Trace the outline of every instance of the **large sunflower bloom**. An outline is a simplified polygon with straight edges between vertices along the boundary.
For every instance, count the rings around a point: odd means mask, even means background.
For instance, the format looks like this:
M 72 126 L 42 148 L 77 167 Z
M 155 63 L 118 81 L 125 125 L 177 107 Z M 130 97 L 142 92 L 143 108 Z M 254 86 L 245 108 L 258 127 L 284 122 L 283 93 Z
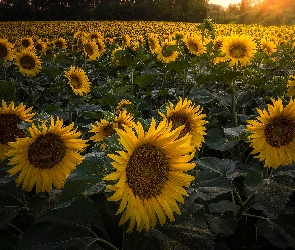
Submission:
M 32 122 L 31 118 L 36 114 L 34 113 L 30 113 L 33 107 L 26 109 L 26 105 L 22 103 L 15 107 L 13 100 L 8 107 L 6 103 L 3 99 L 2 102 L 2 106 L 0 109 L 0 161 L 2 161 L 6 158 L 5 154 L 11 147 L 7 143 L 15 141 L 19 137 L 25 137 L 25 132 L 17 126 L 23 121 Z
M 159 113 L 164 119 L 168 119 L 168 121 L 172 121 L 172 126 L 175 128 L 184 125 L 184 129 L 180 132 L 179 137 L 182 137 L 188 134 L 192 135 L 192 143 L 198 150 L 204 141 L 204 135 L 206 135 L 204 124 L 209 123 L 202 118 L 206 118 L 206 114 L 202 114 L 202 110 L 200 107 L 200 105 L 194 106 L 191 100 L 179 98 L 179 102 L 175 106 L 170 102 L 166 109 L 166 115 L 160 112 Z
M 22 138 L 17 138 L 15 142 L 11 142 L 8 144 L 12 147 L 6 155 L 11 158 L 8 164 L 14 166 L 8 170 L 11 176 L 18 174 L 16 181 L 17 186 L 22 185 L 22 189 L 30 192 L 36 184 L 36 193 L 43 191 L 50 192 L 53 186 L 58 189 L 64 186 L 65 181 L 67 177 L 76 166 L 82 162 L 83 158 L 78 152 L 83 150 L 87 145 L 86 140 L 78 139 L 82 132 L 77 132 L 75 128 L 73 131 L 74 123 L 64 127 L 63 124 L 63 120 L 57 118 L 56 122 L 51 116 L 50 127 L 46 126 L 45 122 L 42 123 L 42 128 L 38 129 L 34 124 L 29 129 L 30 137 Z
M 20 73 L 26 76 L 34 76 L 38 74 L 41 70 L 42 69 L 41 62 L 38 56 L 33 52 L 27 49 L 25 49 L 16 54 L 15 59 L 16 60 L 15 63 L 19 68 Z
M 254 120 L 248 120 L 247 130 L 251 133 L 248 138 L 253 149 L 252 154 L 257 154 L 255 157 L 264 162 L 264 166 L 269 168 L 272 167 L 275 169 L 280 165 L 288 165 L 295 161 L 295 150 L 294 152 L 295 144 L 295 104 L 292 99 L 284 109 L 282 101 L 279 97 L 278 100 L 271 99 L 273 105 L 268 104 L 268 111 L 257 109 L 259 116 Z
M 65 71 L 65 74 L 69 81 L 68 83 L 76 95 L 80 95 L 87 94 L 89 91 L 90 93 L 90 84 L 88 77 L 83 69 L 78 67 L 71 66 L 69 70 L 70 71 Z
M 225 58 L 230 61 L 229 62 L 230 66 L 239 65 L 244 66 L 249 65 L 256 52 L 256 45 L 255 43 L 250 36 L 243 35 L 239 36 L 237 35 L 233 35 L 235 36 L 225 37 L 221 49 L 222 50 L 222 54 L 225 54 Z
M 0 58 L 4 58 L 4 63 L 6 63 L 8 61 L 14 60 L 13 59 L 15 51 L 13 44 L 12 44 L 5 39 L 0 39 Z
M 176 44 L 176 42 L 174 41 L 169 41 L 167 38 L 157 50 L 157 56 L 158 60 L 162 61 L 162 62 L 167 64 L 168 63 L 172 62 L 176 60 L 179 54 L 179 52 L 172 49 L 171 50 L 171 46 L 175 46 Z
M 187 135 L 181 138 L 177 139 L 183 127 L 172 130 L 172 123 L 168 124 L 167 120 L 162 121 L 156 129 L 156 123 L 153 118 L 148 131 L 146 134 L 140 122 L 135 125 L 136 136 L 133 130 L 125 125 L 125 130 L 116 129 L 120 137 L 119 141 L 126 151 L 117 151 L 118 154 L 109 154 L 108 156 L 115 161 L 111 164 L 117 170 L 103 179 L 109 181 L 119 181 L 115 184 L 106 186 L 116 192 L 107 200 L 112 201 L 117 201 L 121 200 L 117 214 L 123 213 L 119 224 L 121 225 L 130 220 L 128 231 L 132 230 L 136 226 L 138 231 L 155 227 L 158 218 L 162 226 L 166 221 L 166 216 L 172 221 L 174 221 L 174 212 L 181 214 L 177 201 L 183 203 L 184 200 L 182 196 L 188 194 L 184 188 L 189 186 L 194 177 L 182 172 L 193 169 L 196 163 L 188 163 L 194 156 L 192 152 L 194 149 L 190 143 L 191 136 Z

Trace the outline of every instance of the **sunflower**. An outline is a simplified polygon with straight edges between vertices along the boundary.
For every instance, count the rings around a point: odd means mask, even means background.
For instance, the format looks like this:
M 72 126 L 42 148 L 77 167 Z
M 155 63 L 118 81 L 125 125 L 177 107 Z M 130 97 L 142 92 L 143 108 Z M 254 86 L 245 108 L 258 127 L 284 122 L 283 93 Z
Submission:
M 286 94 L 287 97 L 290 97 L 295 95 L 295 76 L 293 75 L 291 75 L 289 80 L 288 81 L 287 87 L 289 87 L 289 88 Z
M 20 73 L 26 76 L 34 76 L 38 74 L 42 68 L 40 59 L 39 58 L 35 53 L 27 49 L 25 49 L 16 54 L 15 59 L 16 60 L 15 63 L 19 68 Z
M 20 41 L 21 49 L 30 49 L 34 47 L 34 42 L 32 38 L 28 37 L 24 38 L 23 37 Z
M 117 131 L 114 130 L 114 126 L 115 127 L 113 122 L 110 122 L 104 119 L 99 120 L 101 121 L 96 121 L 96 123 L 91 125 L 92 127 L 92 129 L 88 131 L 96 134 L 92 136 L 89 138 L 95 142 L 98 142 L 112 135 Z
M 158 36 L 155 34 L 150 34 L 148 37 L 148 43 L 151 53 L 154 54 L 157 52 L 160 47 L 159 41 L 158 40 Z
M 106 47 L 103 40 L 102 39 L 98 39 L 95 41 L 98 48 L 98 57 L 99 57 L 106 51 Z
M 6 158 L 5 154 L 11 147 L 7 143 L 15 141 L 17 137 L 25 137 L 25 133 L 24 130 L 20 129 L 18 125 L 23 121 L 32 122 L 31 118 L 36 114 L 34 113 L 30 113 L 33 107 L 26 109 L 26 105 L 22 103 L 15 108 L 13 100 L 8 107 L 6 103 L 3 99 L 2 102 L 2 106 L 0 109 L 0 161 L 2 161 Z
M 102 40 L 103 38 L 103 37 L 100 32 L 96 31 L 91 32 L 88 36 L 88 38 L 91 40 Z
M 128 100 L 124 99 L 122 99 L 118 104 L 116 108 L 116 114 L 118 114 L 123 111 L 126 110 L 127 106 L 132 104 L 132 102 Z
M 124 127 L 124 125 L 130 127 L 130 128 L 134 127 L 135 124 L 133 120 L 134 118 L 130 113 L 125 110 L 122 113 L 121 111 L 119 115 L 115 117 L 114 122 L 116 128 L 123 129 Z
M 271 99 L 273 105 L 268 104 L 268 111 L 257 109 L 259 116 L 254 120 L 250 120 L 246 121 L 249 123 L 246 127 L 247 131 L 251 133 L 248 138 L 253 149 L 252 154 L 258 154 L 254 157 L 259 159 L 260 161 L 264 161 L 264 166 L 269 168 L 271 167 L 275 169 L 280 165 L 288 165 L 295 161 L 295 150 L 294 152 L 295 144 L 295 103 L 292 99 L 284 108 L 280 98 L 277 100 Z
M 157 56 L 158 60 L 162 61 L 162 62 L 167 64 L 168 63 L 175 61 L 179 54 L 179 52 L 177 51 L 175 51 L 174 46 L 177 46 L 175 41 L 169 40 L 167 38 L 157 50 Z
M 40 52 L 45 52 L 46 50 L 47 44 L 43 42 L 39 39 L 38 39 L 35 44 L 35 49 Z
M 22 185 L 22 189 L 30 192 L 36 184 L 36 193 L 43 191 L 50 192 L 53 186 L 58 189 L 64 186 L 65 181 L 68 175 L 74 170 L 76 165 L 82 163 L 83 157 L 78 152 L 83 150 L 87 145 L 86 140 L 78 139 L 82 132 L 77 132 L 75 128 L 73 131 L 74 123 L 67 126 L 63 126 L 63 120 L 57 118 L 55 122 L 51 116 L 49 129 L 44 121 L 42 124 L 42 128 L 38 129 L 34 124 L 29 129 L 30 137 L 22 138 L 17 138 L 15 142 L 10 142 L 9 144 L 12 148 L 6 155 L 10 157 L 8 165 L 12 165 L 13 167 L 7 171 L 12 176 L 18 174 L 16 181 L 17 186 Z
M 180 132 L 179 137 L 182 137 L 189 133 L 192 137 L 192 145 L 199 149 L 204 141 L 204 135 L 206 135 L 205 129 L 204 125 L 209 122 L 202 119 L 206 117 L 206 114 L 202 114 L 202 110 L 200 107 L 200 105 L 196 106 L 193 105 L 192 101 L 185 98 L 184 100 L 180 97 L 178 102 L 175 107 L 170 101 L 169 106 L 166 107 L 166 115 L 160 112 L 159 113 L 163 118 L 169 120 L 167 121 L 172 121 L 173 128 L 176 128 L 180 126 L 184 125 L 184 129 Z
M 85 54 L 89 57 L 90 60 L 96 60 L 96 59 L 99 55 L 98 47 L 95 41 L 92 41 L 90 40 L 85 44 L 84 49 Z
M 122 47 L 126 47 L 130 46 L 131 39 L 129 35 L 127 34 L 123 34 L 122 37 Z
M 4 63 L 6 63 L 8 61 L 14 60 L 13 59 L 15 51 L 13 44 L 12 44 L 6 39 L 0 39 L 0 58 L 4 58 Z
M 73 66 L 71 66 L 69 70 L 70 71 L 65 71 L 65 74 L 69 81 L 68 83 L 76 95 L 81 95 L 86 94 L 90 92 L 90 83 L 85 71 L 81 68 Z
M 54 41 L 55 48 L 56 47 L 60 49 L 63 50 L 67 48 L 67 44 L 65 39 L 61 37 L 57 39 Z
M 123 213 L 119 225 L 121 225 L 130 220 L 128 231 L 132 230 L 136 225 L 138 231 L 155 227 L 158 218 L 162 226 L 166 221 L 166 215 L 170 221 L 174 221 L 174 212 L 181 214 L 177 202 L 184 202 L 183 195 L 188 195 L 184 188 L 189 186 L 194 177 L 182 172 L 194 169 L 195 163 L 188 163 L 194 156 L 193 149 L 190 143 L 191 136 L 187 135 L 181 138 L 177 139 L 183 127 L 172 130 L 172 124 L 164 120 L 156 127 L 156 123 L 153 118 L 148 131 L 145 133 L 140 122 L 135 125 L 136 136 L 133 129 L 125 126 L 125 130 L 117 129 L 120 138 L 119 141 L 126 151 L 117 151 L 118 154 L 107 154 L 113 160 L 112 164 L 116 171 L 105 177 L 104 180 L 111 181 L 119 181 L 115 184 L 106 186 L 111 190 L 115 191 L 113 195 L 107 200 L 112 201 L 117 201 L 121 200 L 117 214 Z
M 200 55 L 206 52 L 206 47 L 202 41 L 202 39 L 203 39 L 201 35 L 197 35 L 195 34 L 193 35 L 185 36 L 183 39 L 189 52 L 190 53 L 194 55 Z
M 261 39 L 260 44 L 261 44 L 261 48 L 265 54 L 266 53 L 268 55 L 270 55 L 275 52 L 276 52 L 276 45 L 272 42 L 265 39 Z
M 223 44 L 221 48 L 223 54 L 225 54 L 225 58 L 230 61 L 229 62 L 230 66 L 239 65 L 244 66 L 248 65 L 256 52 L 256 45 L 253 41 L 251 37 L 246 35 L 233 35 L 235 36 L 226 37 L 223 42 Z

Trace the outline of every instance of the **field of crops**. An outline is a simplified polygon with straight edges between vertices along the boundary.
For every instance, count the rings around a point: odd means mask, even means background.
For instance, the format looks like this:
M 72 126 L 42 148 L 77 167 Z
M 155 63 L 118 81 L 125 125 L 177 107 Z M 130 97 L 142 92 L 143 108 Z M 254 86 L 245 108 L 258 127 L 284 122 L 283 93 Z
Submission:
M 2 101 L 0 109 L 0 249 L 225 249 L 295 249 L 295 102 L 292 98 L 295 93 L 295 26 L 219 25 L 206 20 L 202 24 L 163 22 L 10 22 L 0 23 L 0 97 Z

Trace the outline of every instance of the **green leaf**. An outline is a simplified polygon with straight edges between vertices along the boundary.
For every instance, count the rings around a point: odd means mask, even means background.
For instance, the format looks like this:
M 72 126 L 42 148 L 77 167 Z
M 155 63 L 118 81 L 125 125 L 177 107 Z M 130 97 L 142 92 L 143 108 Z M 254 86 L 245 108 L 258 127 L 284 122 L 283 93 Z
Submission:
M 142 88 L 146 85 L 151 84 L 157 77 L 157 75 L 155 74 L 142 74 L 137 76 L 136 76 L 134 80 L 134 82 L 140 86 Z
M 271 220 L 259 219 L 257 223 L 258 233 L 263 236 L 267 238 L 270 243 L 274 246 L 278 247 L 280 249 L 285 249 L 289 247 L 295 248 L 294 226 L 293 224 L 293 232 L 288 231 L 283 228 L 279 225 L 277 224 L 278 220 Z
M 9 249 L 17 249 L 17 244 L 19 243 L 20 239 L 20 237 L 15 235 L 10 235 L 6 237 L 5 238 L 1 243 L 0 241 L 0 249 L 4 249 L 2 250 Z
M 217 234 L 221 234 L 225 237 L 229 237 L 230 235 L 234 234 L 235 231 L 237 226 L 237 219 L 232 213 L 229 212 L 225 213 L 220 217 L 215 217 L 211 215 L 206 215 L 207 221 L 213 233 Z
M 205 104 L 211 102 L 213 99 L 214 101 L 214 97 L 208 90 L 204 89 L 201 89 L 195 88 L 188 94 L 188 98 L 190 99 L 197 104 Z
M 238 137 L 238 138 L 243 137 L 246 133 L 245 127 L 246 128 L 244 125 L 241 125 L 237 127 L 225 128 L 224 127 L 224 132 L 225 136 L 229 138 L 233 138 Z
M 230 140 L 229 138 L 225 138 L 223 135 L 223 131 L 219 128 L 210 128 L 207 133 L 207 137 L 205 142 L 209 149 L 224 151 L 228 150 L 232 148 L 239 143 L 237 140 Z
M 0 80 L 0 100 L 10 101 L 15 100 L 15 89 L 17 84 L 15 82 L 9 81 Z
M 46 249 L 82 249 L 90 246 L 96 241 L 97 237 L 90 229 L 90 223 L 92 219 L 93 209 L 93 203 L 88 199 L 82 198 L 77 200 L 69 206 L 65 208 L 51 210 L 41 217 L 36 219 L 34 222 L 24 235 L 18 245 L 18 249 L 39 249 L 37 250 Z
M 199 197 L 205 200 L 209 200 L 214 198 L 219 195 L 229 192 L 235 189 L 235 187 L 231 181 L 236 176 L 235 171 L 236 167 L 234 162 L 230 160 L 226 159 L 220 159 L 212 157 L 208 157 L 206 158 L 202 158 L 196 161 L 198 171 L 196 173 L 196 178 L 193 187 L 197 193 Z
M 94 194 L 101 192 L 105 188 L 105 184 L 102 180 L 112 169 L 109 158 L 103 153 L 99 152 L 87 154 L 81 164 L 79 164 L 75 170 L 71 173 L 67 179 L 63 190 L 60 198 L 57 204 L 57 207 L 64 207 L 69 205 L 77 198 L 86 196 Z

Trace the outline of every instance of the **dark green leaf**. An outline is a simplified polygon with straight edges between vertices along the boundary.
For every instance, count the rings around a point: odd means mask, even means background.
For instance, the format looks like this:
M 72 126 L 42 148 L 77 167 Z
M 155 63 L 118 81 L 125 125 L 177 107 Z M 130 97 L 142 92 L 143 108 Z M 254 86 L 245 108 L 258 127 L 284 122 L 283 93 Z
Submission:
M 228 150 L 232 148 L 239 143 L 237 140 L 235 140 L 231 141 L 230 139 L 223 137 L 223 132 L 218 128 L 211 128 L 213 129 L 209 129 L 207 133 L 207 137 L 205 142 L 209 149 L 224 151 Z
M 141 88 L 145 86 L 146 85 L 150 84 L 156 79 L 157 75 L 155 74 L 141 74 L 143 75 L 139 75 L 135 77 L 134 82 L 140 86 Z
M 211 102 L 215 98 L 208 90 L 204 89 L 201 89 L 195 88 L 189 93 L 188 97 L 197 104 L 205 104 Z
M 232 213 L 228 212 L 226 213 L 225 213 L 220 217 L 215 217 L 211 215 L 207 215 L 206 217 L 209 225 L 212 231 L 216 234 L 222 234 L 226 237 L 230 236 L 231 235 L 235 232 L 237 225 L 237 219 Z

